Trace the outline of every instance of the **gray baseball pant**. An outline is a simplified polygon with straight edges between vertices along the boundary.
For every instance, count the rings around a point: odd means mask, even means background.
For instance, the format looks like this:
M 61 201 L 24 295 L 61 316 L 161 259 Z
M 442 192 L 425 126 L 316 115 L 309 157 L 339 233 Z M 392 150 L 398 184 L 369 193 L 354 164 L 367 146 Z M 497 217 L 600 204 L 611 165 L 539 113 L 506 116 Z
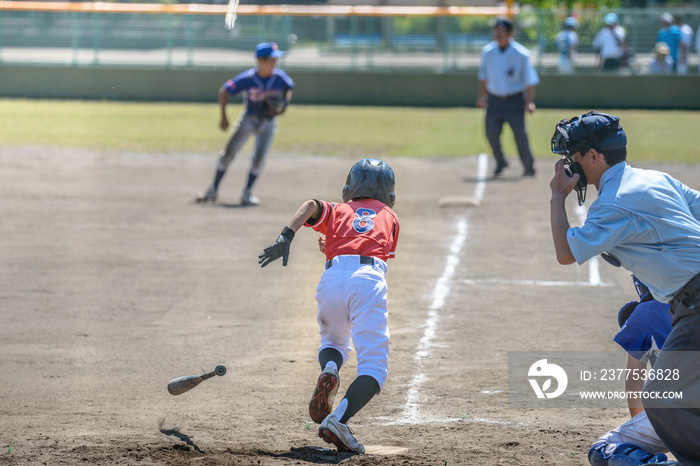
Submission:
M 266 156 L 272 144 L 277 126 L 276 118 L 266 119 L 251 115 L 243 115 L 239 119 L 233 132 L 225 148 L 220 155 L 217 164 L 217 170 L 221 172 L 225 172 L 235 156 L 253 134 L 255 137 L 255 147 L 252 159 L 249 173 L 255 176 L 259 175 L 263 169 Z

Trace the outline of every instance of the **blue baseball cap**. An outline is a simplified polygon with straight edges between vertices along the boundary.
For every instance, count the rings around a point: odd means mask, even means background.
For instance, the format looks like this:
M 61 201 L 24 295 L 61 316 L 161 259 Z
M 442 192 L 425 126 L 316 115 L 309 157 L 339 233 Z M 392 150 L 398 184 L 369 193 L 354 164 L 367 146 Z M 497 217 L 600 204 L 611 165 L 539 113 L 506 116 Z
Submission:
M 578 21 L 576 17 L 570 16 L 571 17 L 567 17 L 564 21 L 564 26 L 567 27 L 572 28 L 576 28 L 578 25 Z
M 604 19 L 604 23 L 607 25 L 613 25 L 617 23 L 618 22 L 618 18 L 617 14 L 613 13 L 609 13 L 605 15 Z
M 256 50 L 256 57 L 258 58 L 271 57 L 276 58 L 284 56 L 286 52 L 280 51 L 276 43 L 272 42 L 264 42 L 257 45 Z
M 594 133 L 598 134 L 596 140 L 591 142 L 590 146 L 601 152 L 608 150 L 615 150 L 625 148 L 627 144 L 627 137 L 625 131 L 619 124 L 619 117 L 599 112 L 590 112 L 579 117 L 572 119 L 568 128 L 570 145 L 572 146 L 590 137 Z M 597 133 L 610 125 L 610 129 L 606 134 Z

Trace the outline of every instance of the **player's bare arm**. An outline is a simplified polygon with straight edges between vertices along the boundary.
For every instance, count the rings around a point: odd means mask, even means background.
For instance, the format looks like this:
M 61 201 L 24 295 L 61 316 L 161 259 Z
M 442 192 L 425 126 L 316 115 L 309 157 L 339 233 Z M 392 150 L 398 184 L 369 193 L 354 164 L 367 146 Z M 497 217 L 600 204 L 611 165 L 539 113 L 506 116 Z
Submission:
M 228 129 L 229 125 L 226 113 L 226 108 L 228 103 L 229 95 L 228 91 L 223 85 L 219 90 L 218 98 L 221 116 L 220 121 L 220 128 L 224 131 Z
M 296 233 L 307 221 L 313 217 L 319 217 L 321 207 L 316 200 L 308 200 L 303 203 L 292 218 L 288 224 L 287 227 L 291 229 Z
M 259 255 L 258 263 L 263 267 L 277 259 L 283 258 L 283 266 L 287 266 L 289 255 L 290 245 L 297 231 L 310 219 L 319 216 L 321 207 L 317 201 L 313 200 L 308 200 L 302 204 L 287 225 L 280 234 L 276 242 L 266 248 Z
M 638 393 L 642 392 L 645 380 L 640 377 L 636 379 L 633 377 L 627 377 L 625 381 L 625 392 L 630 393 L 636 392 Z M 636 398 L 633 396 L 627 397 L 627 400 L 631 418 L 644 411 L 644 409 L 641 397 Z M 628 358 L 627 369 L 631 369 L 631 373 L 639 373 L 647 367 L 646 363 L 640 361 L 628 354 Z
M 573 177 L 567 176 L 564 169 L 564 159 L 560 159 L 555 165 L 555 174 L 550 183 L 552 194 L 550 202 L 550 213 L 551 227 L 557 260 L 561 264 L 565 265 L 574 263 L 575 259 L 568 244 L 567 237 L 567 232 L 570 227 L 566 210 L 565 203 L 566 199 L 571 192 L 578 181 L 579 175 L 575 173 Z
M 487 108 L 487 81 L 483 80 L 485 81 L 480 81 L 480 90 L 479 95 L 476 102 L 477 108 L 479 108 L 483 109 Z
M 528 86 L 526 89 L 526 97 L 525 108 L 527 112 L 532 113 L 536 110 L 536 106 L 534 102 L 535 92 L 535 87 L 533 86 Z

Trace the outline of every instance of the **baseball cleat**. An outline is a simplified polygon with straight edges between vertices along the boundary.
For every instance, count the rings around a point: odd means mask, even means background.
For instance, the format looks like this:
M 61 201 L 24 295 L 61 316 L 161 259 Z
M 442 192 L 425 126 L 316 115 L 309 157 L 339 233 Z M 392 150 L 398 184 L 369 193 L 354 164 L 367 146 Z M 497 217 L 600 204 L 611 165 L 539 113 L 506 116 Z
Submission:
M 201 193 L 197 196 L 196 201 L 197 203 L 210 202 L 215 202 L 217 199 L 217 194 L 216 190 L 214 190 L 212 186 L 205 192 Z
M 259 205 L 260 201 L 257 197 L 253 196 L 249 190 L 247 190 L 243 192 L 241 199 L 241 205 L 246 206 L 255 206 Z
M 332 411 L 335 397 L 339 387 L 339 375 L 337 369 L 330 368 L 324 370 L 319 376 L 315 390 L 309 403 L 309 412 L 310 416 L 315 423 L 321 424 Z
M 354 453 L 365 453 L 365 448 L 355 439 L 353 430 L 348 426 L 340 422 L 334 414 L 329 414 L 324 420 L 318 430 L 318 434 L 324 441 L 335 445 L 338 451 Z
M 499 176 L 502 172 L 503 170 L 509 166 L 508 160 L 504 158 L 501 162 L 497 161 L 497 165 L 494 171 L 493 175 L 495 176 Z

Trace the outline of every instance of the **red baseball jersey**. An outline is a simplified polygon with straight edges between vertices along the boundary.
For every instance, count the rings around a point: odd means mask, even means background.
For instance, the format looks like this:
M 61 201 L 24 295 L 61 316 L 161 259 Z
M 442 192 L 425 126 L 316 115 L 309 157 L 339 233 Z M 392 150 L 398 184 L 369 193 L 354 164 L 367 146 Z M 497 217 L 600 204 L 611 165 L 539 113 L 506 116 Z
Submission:
M 330 203 L 318 200 L 322 210 L 321 214 L 316 222 L 311 225 L 308 221 L 305 225 L 325 235 L 325 252 L 327 261 L 338 255 L 357 255 L 375 257 L 385 260 L 394 257 L 399 233 L 399 224 L 398 217 L 392 209 L 380 201 L 369 198 L 345 203 Z

